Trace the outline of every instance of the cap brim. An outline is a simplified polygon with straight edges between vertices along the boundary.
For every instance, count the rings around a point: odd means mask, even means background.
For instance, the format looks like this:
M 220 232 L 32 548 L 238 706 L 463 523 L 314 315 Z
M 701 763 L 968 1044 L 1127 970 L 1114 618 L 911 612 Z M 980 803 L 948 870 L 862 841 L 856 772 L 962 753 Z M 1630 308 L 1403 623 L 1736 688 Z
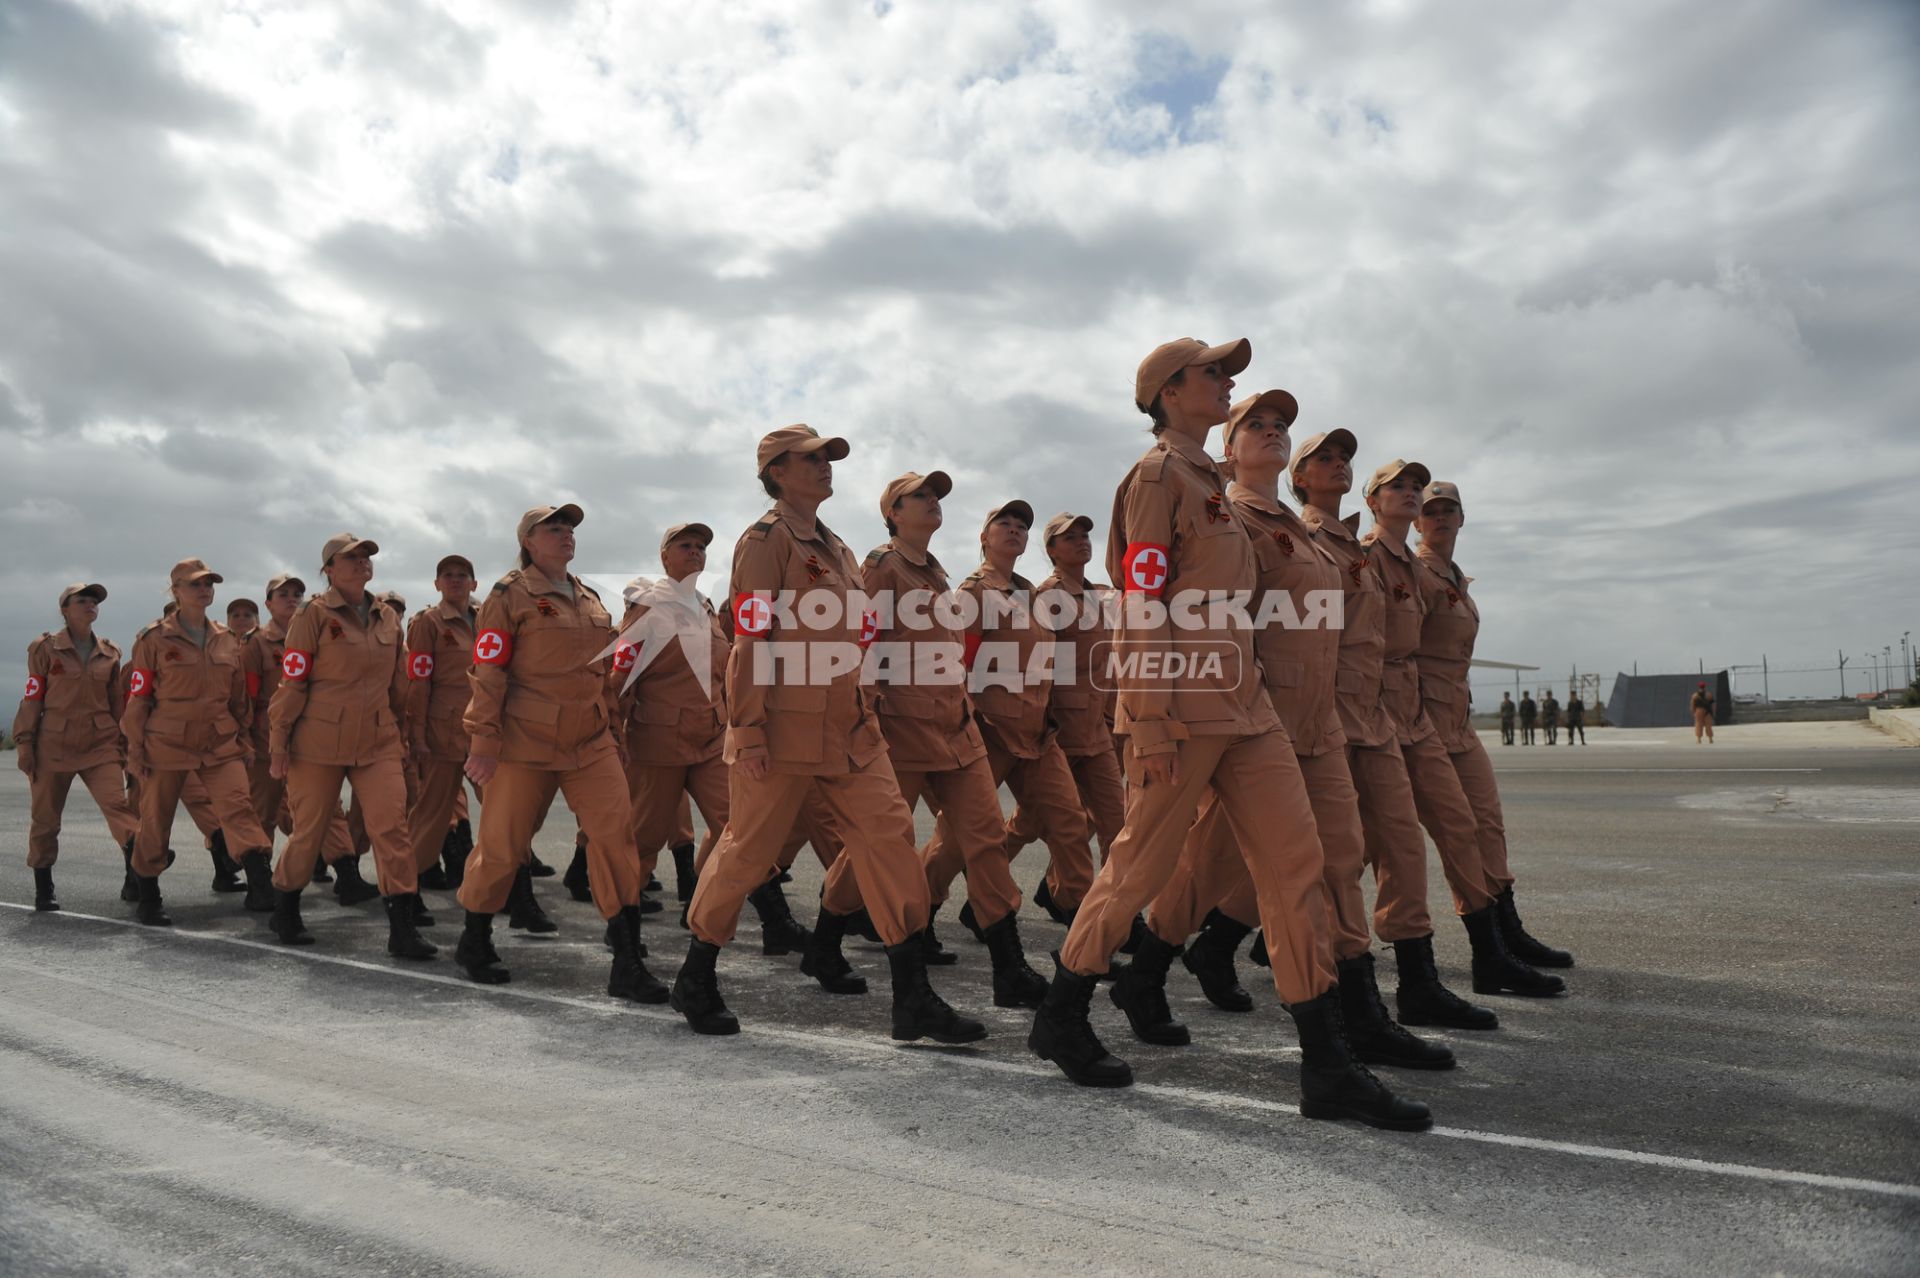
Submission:
M 691 523 L 673 529 L 663 539 L 661 546 L 663 551 L 674 542 L 685 536 L 694 535 L 702 539 L 704 545 L 711 545 L 714 535 L 710 527 L 700 523 Z
M 77 598 L 92 598 L 96 603 L 104 602 L 108 594 L 107 590 L 102 584 L 92 583 L 70 592 L 62 600 L 62 606 Z
M 850 446 L 848 441 L 840 437 L 814 437 L 799 441 L 782 452 L 806 454 L 824 450 L 829 461 L 842 460 L 850 454 Z
M 1073 517 L 1066 525 L 1053 530 L 1048 537 L 1049 542 L 1053 539 L 1077 529 L 1090 532 L 1093 527 L 1093 521 L 1091 517 L 1083 515 Z
M 1003 515 L 1015 515 L 1023 519 L 1030 530 L 1034 525 L 1034 515 L 1031 506 L 1023 500 L 1015 499 L 1004 504 L 990 513 L 985 523 L 989 525 Z
M 1223 372 L 1231 377 L 1245 370 L 1251 362 L 1251 345 L 1249 339 L 1243 338 L 1233 342 L 1206 348 L 1190 361 L 1189 367 L 1199 366 L 1212 363 L 1219 363 Z
M 218 573 L 209 570 L 188 575 L 180 584 L 193 584 L 204 581 L 217 584 L 223 582 L 224 578 Z
M 307 592 L 307 585 L 302 579 L 290 576 L 279 582 L 277 586 L 270 584 L 266 594 L 270 596 L 274 590 L 291 586 L 303 594 Z
M 952 492 L 952 479 L 946 472 L 937 470 L 925 475 L 923 481 L 925 485 L 933 489 L 936 496 L 943 499 Z
M 571 526 L 577 526 L 584 521 L 584 511 L 579 505 L 572 503 L 567 503 L 555 509 L 551 515 L 540 522 L 548 522 L 554 520 L 563 520 Z

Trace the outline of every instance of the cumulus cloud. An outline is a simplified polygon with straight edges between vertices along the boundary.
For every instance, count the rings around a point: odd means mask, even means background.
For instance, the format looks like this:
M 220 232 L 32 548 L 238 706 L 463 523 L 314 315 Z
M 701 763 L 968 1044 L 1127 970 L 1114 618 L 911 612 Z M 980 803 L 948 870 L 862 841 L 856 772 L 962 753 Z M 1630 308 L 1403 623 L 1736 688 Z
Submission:
M 565 497 L 586 505 L 580 566 L 609 588 L 652 568 L 659 529 L 698 518 L 729 540 L 763 508 L 749 458 L 759 433 L 801 419 L 855 442 L 824 518 L 861 552 L 883 536 L 873 497 L 892 474 L 941 466 L 957 479 L 938 553 L 958 577 L 974 563 L 979 518 L 1008 496 L 1106 519 L 1116 482 L 1147 439 L 1129 392 L 1139 356 L 1169 336 L 1252 337 L 1247 389 L 1284 384 L 1304 405 L 1300 433 L 1345 424 L 1362 439 L 1361 469 L 1403 454 L 1462 484 L 1471 513 L 1460 551 L 1486 612 L 1485 656 L 1610 672 L 1850 651 L 1908 628 L 1916 530 L 1920 166 L 1912 158 L 1917 28 L 1907 5 L 1759 0 L 1724 13 L 1664 0 L 1608 5 L 1165 6 L 1080 0 L 975 7 L 782 1 L 693 7 L 270 0 L 237 10 L 165 0 L 12 0 L 0 21 L 0 427 L 0 524 L 11 538 L 0 674 L 16 677 L 63 581 L 106 581 L 105 629 L 122 638 L 158 611 L 169 563 L 199 553 L 250 595 L 276 570 L 311 572 L 321 540 L 346 527 L 381 540 L 380 580 L 424 603 L 433 562 L 449 549 L 504 567 L 518 510 Z

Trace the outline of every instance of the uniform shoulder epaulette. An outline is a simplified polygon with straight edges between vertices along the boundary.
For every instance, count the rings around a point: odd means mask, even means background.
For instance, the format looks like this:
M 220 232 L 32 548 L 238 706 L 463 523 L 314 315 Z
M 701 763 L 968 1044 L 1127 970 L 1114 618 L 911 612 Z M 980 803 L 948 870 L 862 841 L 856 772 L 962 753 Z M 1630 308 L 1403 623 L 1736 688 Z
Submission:
M 596 602 L 601 602 L 604 607 L 604 602 L 598 591 L 582 579 L 575 578 L 575 582 L 577 587 L 593 597 Z
M 1157 482 L 1161 480 L 1169 452 L 1163 440 L 1137 464 L 1136 473 L 1141 479 L 1151 482 Z
M 1010 574 L 1011 583 L 1016 589 L 1032 593 L 1034 588 L 1030 581 L 1017 573 Z
M 505 591 L 512 585 L 522 579 L 523 573 L 522 569 L 517 568 L 510 571 L 498 580 L 492 588 L 492 593 L 500 593 Z
M 931 570 L 942 577 L 946 577 L 948 574 L 939 560 L 929 551 L 927 555 L 927 563 Z
M 159 621 L 153 621 L 142 627 L 137 631 L 135 637 L 136 641 L 144 637 L 159 625 Z
M 770 530 L 779 519 L 779 513 L 775 510 L 769 510 L 762 517 L 749 527 L 744 536 L 749 539 L 757 540 L 766 538 Z
M 892 549 L 891 543 L 885 543 L 875 547 L 867 553 L 863 562 L 863 566 L 870 567 L 877 563 L 887 555 Z
M 293 616 L 297 617 L 303 613 L 314 600 L 311 598 L 303 598 L 296 608 Z
M 962 588 L 973 585 L 982 580 L 986 570 L 984 566 L 976 569 L 961 581 Z
M 1358 512 L 1354 512 L 1342 518 L 1340 522 L 1346 525 L 1349 530 L 1357 535 L 1360 527 L 1360 516 Z

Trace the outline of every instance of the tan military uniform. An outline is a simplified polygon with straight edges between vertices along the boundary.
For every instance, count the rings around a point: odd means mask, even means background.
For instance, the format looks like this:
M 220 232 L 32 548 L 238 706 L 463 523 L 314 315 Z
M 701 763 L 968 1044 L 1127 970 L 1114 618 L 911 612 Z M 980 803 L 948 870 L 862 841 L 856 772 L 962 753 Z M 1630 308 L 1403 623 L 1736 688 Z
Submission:
M 516 874 L 531 854 L 532 838 L 556 791 L 564 795 L 588 837 L 589 882 L 596 907 L 607 920 L 640 901 L 642 885 L 627 786 L 611 727 L 614 716 L 608 676 L 614 630 L 611 617 L 596 593 L 569 572 L 565 589 L 532 565 L 511 571 L 495 585 L 479 609 L 470 681 L 471 697 L 464 720 L 473 756 L 498 758 L 500 765 L 483 798 L 476 846 L 467 863 L 458 901 L 469 911 L 492 914 L 504 908 Z
M 935 901 L 944 899 L 953 874 L 944 863 L 948 855 L 964 863 L 976 924 L 983 929 L 1018 910 L 1022 897 L 1009 871 L 996 774 L 965 684 L 965 635 L 941 624 L 930 603 L 951 590 L 944 568 L 930 552 L 922 554 L 895 537 L 866 556 L 863 578 L 870 595 L 891 594 L 896 611 L 895 624 L 877 634 L 878 652 L 891 654 L 907 678 L 877 684 L 880 720 L 900 789 L 910 810 L 923 796 L 949 836 L 940 865 L 928 859 L 929 887 Z M 902 614 L 912 605 L 924 611 L 928 625 L 923 629 L 902 625 Z M 848 912 L 843 901 L 827 903 L 836 914 Z M 936 664 L 950 676 L 935 676 Z
M 471 694 L 471 658 L 475 637 L 475 609 L 457 610 L 443 602 L 421 611 L 409 624 L 406 645 L 406 720 L 418 775 L 418 790 L 408 815 L 408 837 L 416 873 L 427 870 L 437 861 L 462 796 L 465 780 L 463 769 L 470 748 L 464 720 Z
M 1345 617 L 1336 675 L 1336 703 L 1347 744 L 1349 769 L 1359 800 L 1368 858 L 1377 879 L 1374 931 L 1385 942 L 1428 936 L 1433 929 L 1426 901 L 1426 850 L 1397 725 L 1387 707 L 1384 666 L 1388 640 L 1387 591 L 1368 547 L 1357 538 L 1358 515 L 1339 519 L 1309 504 L 1302 511 L 1302 520 L 1342 569 Z M 1417 629 L 1402 634 L 1407 658 L 1418 641 Z
M 1470 913 L 1492 902 L 1484 890 L 1477 823 L 1447 751 L 1422 706 L 1421 677 L 1414 655 L 1421 645 L 1427 610 L 1421 578 L 1426 575 L 1405 543 L 1396 545 L 1376 526 L 1364 539 L 1383 586 L 1387 621 L 1383 668 L 1383 703 L 1395 722 L 1418 817 L 1433 839 L 1460 914 Z M 1384 877 L 1380 882 L 1380 897 L 1387 897 L 1390 885 Z M 1390 855 L 1377 858 L 1379 864 L 1395 864 Z M 1424 901 L 1425 874 L 1418 883 Z
M 130 770 L 149 766 L 153 773 L 141 783 L 141 824 L 132 868 L 142 877 L 155 878 L 164 870 L 173 819 L 185 784 L 195 775 L 204 784 L 232 857 L 238 860 L 253 851 L 271 852 L 271 841 L 253 813 L 246 775 L 252 707 L 242 669 L 242 645 L 225 627 L 208 617 L 204 645 L 187 636 L 176 613 L 140 631 L 129 661 L 127 705 L 122 720 Z
M 30 773 L 31 810 L 27 864 L 36 870 L 56 864 L 64 803 L 77 776 L 94 798 L 116 844 L 123 846 L 137 834 L 139 821 L 127 798 L 122 779 L 119 720 L 125 708 L 120 680 L 120 649 L 96 633 L 90 656 L 83 663 L 65 626 L 38 637 L 28 648 L 28 678 L 12 729 L 20 764 Z
M 1228 497 L 1252 540 L 1259 581 L 1254 607 L 1276 592 L 1284 595 L 1303 624 L 1268 623 L 1255 634 L 1255 648 L 1268 694 L 1293 743 L 1323 851 L 1325 884 L 1332 905 L 1330 939 L 1335 960 L 1358 957 L 1370 948 L 1370 931 L 1361 879 L 1365 853 L 1364 833 L 1335 695 L 1343 629 L 1340 612 L 1345 576 L 1337 560 L 1313 538 L 1306 524 L 1284 505 L 1235 482 L 1227 487 Z M 1215 905 L 1238 922 L 1257 926 L 1256 895 L 1220 804 L 1208 802 L 1190 834 L 1179 868 L 1148 914 L 1149 924 L 1170 944 L 1183 944 Z
M 1335 985 L 1335 970 L 1324 923 L 1329 909 L 1319 839 L 1295 751 L 1263 685 L 1248 628 L 1201 610 L 1196 628 L 1176 628 L 1170 619 L 1123 614 L 1117 634 L 1120 669 L 1117 730 L 1129 736 L 1127 819 L 1059 953 L 1063 966 L 1083 976 L 1101 973 L 1129 933 L 1133 918 L 1167 885 L 1207 788 L 1211 785 L 1252 877 L 1278 992 L 1287 1003 L 1309 1001 Z M 1258 571 L 1252 544 L 1211 457 L 1190 439 L 1168 430 L 1128 473 L 1115 495 L 1107 571 L 1129 596 L 1173 602 L 1189 591 L 1214 599 L 1255 588 Z M 1181 652 L 1218 654 L 1220 661 L 1171 678 L 1155 675 L 1144 663 Z M 1172 755 L 1178 772 L 1171 783 L 1147 784 L 1145 760 Z
M 1476 867 L 1461 866 L 1465 884 L 1454 884 L 1455 868 L 1445 866 L 1458 912 L 1463 914 L 1496 897 L 1515 881 L 1509 869 L 1502 805 L 1489 756 L 1470 724 L 1471 698 L 1468 679 L 1480 621 L 1477 608 L 1467 589 L 1471 581 L 1455 564 L 1422 546 L 1417 553 L 1427 611 L 1416 656 L 1423 709 L 1448 757 L 1474 818 L 1479 856 Z M 1477 869 L 1477 892 L 1461 889 L 1476 886 L 1472 870 Z
M 369 594 L 367 620 L 333 588 L 306 600 L 288 625 L 280 680 L 269 706 L 271 753 L 291 755 L 286 788 L 294 829 L 274 874 L 275 887 L 284 892 L 306 888 L 337 808 L 343 781 L 351 784 L 373 850 L 383 897 L 415 892 L 416 874 L 406 832 L 406 788 L 402 765 L 402 727 L 405 697 L 400 613 L 390 604 Z
M 615 652 L 609 679 L 616 700 L 615 729 L 625 745 L 628 792 L 643 883 L 653 874 L 662 845 L 691 840 L 690 813 L 683 817 L 690 794 L 711 831 L 725 828 L 729 814 L 729 770 L 722 756 L 725 742 L 727 661 L 730 647 L 716 611 L 702 599 L 707 622 L 708 676 L 703 686 L 678 637 L 667 638 L 629 688 L 627 681 L 639 655 L 635 643 L 624 638 Z M 650 611 L 644 604 L 630 604 L 619 628 L 623 636 L 633 633 Z
M 242 665 L 253 713 L 249 734 L 254 756 L 247 766 L 250 795 L 254 814 L 270 841 L 277 826 L 291 829 L 291 816 L 286 803 L 286 779 L 271 776 L 270 703 L 280 683 L 285 647 L 286 632 L 270 617 L 246 637 Z M 330 865 L 355 853 L 345 815 L 336 801 L 321 848 L 321 859 Z M 195 798 L 205 805 L 204 789 L 190 780 L 182 798 L 196 824 L 201 824 Z
M 888 945 L 899 945 L 925 928 L 929 911 L 927 880 L 914 842 L 912 818 L 897 785 L 871 691 L 863 685 L 858 658 L 868 621 L 847 599 L 861 588 L 861 566 L 838 536 L 817 520 L 781 501 L 744 533 L 735 547 L 729 591 L 734 620 L 727 686 L 729 717 L 725 756 L 732 764 L 729 831 L 709 859 L 689 908 L 689 928 L 698 940 L 717 946 L 731 941 L 745 897 L 768 880 L 810 789 L 816 785 L 835 818 L 875 928 Z M 824 592 L 840 598 L 840 616 L 824 620 L 797 606 L 785 617 L 772 605 L 782 592 Z M 780 651 L 808 661 L 814 679 L 789 672 L 755 672 L 762 649 L 769 657 Z M 743 758 L 765 758 L 769 775 L 751 780 L 736 766 Z M 820 665 L 852 657 L 851 669 Z
M 1006 784 L 1022 808 L 1037 821 L 1050 853 L 1049 893 L 1061 909 L 1077 909 L 1093 879 L 1093 863 L 1088 816 L 1054 725 L 1052 708 L 1055 680 L 1042 664 L 1055 658 L 1055 637 L 1033 613 L 1034 589 L 1025 578 L 982 564 L 959 587 L 980 602 L 980 613 L 967 639 L 999 655 L 998 670 L 976 658 L 970 684 L 995 785 Z M 942 902 L 963 860 L 944 817 L 925 856 L 935 904 Z M 985 628 L 989 598 L 1012 613 L 996 613 L 994 628 Z

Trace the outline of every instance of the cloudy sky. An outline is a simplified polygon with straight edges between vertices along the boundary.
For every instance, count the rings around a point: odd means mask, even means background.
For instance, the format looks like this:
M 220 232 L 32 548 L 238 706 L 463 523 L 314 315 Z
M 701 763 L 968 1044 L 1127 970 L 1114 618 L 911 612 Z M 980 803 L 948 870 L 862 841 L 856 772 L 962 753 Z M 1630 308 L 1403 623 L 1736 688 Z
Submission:
M 0 7 L 0 520 L 8 544 L 0 674 L 16 686 L 64 581 L 106 582 L 102 630 L 123 640 L 160 610 L 170 563 L 197 553 L 249 596 L 284 568 L 315 582 L 319 544 L 342 527 L 380 540 L 379 581 L 425 603 L 434 560 L 458 549 L 491 575 L 511 565 L 513 520 L 525 506 L 571 498 L 587 508 L 578 567 L 608 587 L 648 570 L 663 526 L 700 518 L 721 533 L 714 566 L 761 508 L 751 444 L 769 428 L 802 419 L 854 443 L 824 517 L 860 553 L 881 539 L 877 490 L 902 470 L 946 468 L 957 481 L 938 552 L 957 577 L 973 566 L 979 518 L 1006 497 L 1107 518 L 1115 484 L 1147 441 L 1129 389 L 1140 356 L 1171 336 L 1253 340 L 1244 388 L 1289 387 L 1304 406 L 1296 434 L 1345 425 L 1361 438 L 1363 470 L 1402 454 L 1461 484 L 1470 515 L 1460 552 L 1487 615 L 1481 654 L 1561 671 L 1826 662 L 1920 629 L 1920 147 L 1920 21 L 1911 5 L 1769 1 L 1456 4 L 746 2 L 672 6 L 542 0 L 109 3 L 9 0 Z

